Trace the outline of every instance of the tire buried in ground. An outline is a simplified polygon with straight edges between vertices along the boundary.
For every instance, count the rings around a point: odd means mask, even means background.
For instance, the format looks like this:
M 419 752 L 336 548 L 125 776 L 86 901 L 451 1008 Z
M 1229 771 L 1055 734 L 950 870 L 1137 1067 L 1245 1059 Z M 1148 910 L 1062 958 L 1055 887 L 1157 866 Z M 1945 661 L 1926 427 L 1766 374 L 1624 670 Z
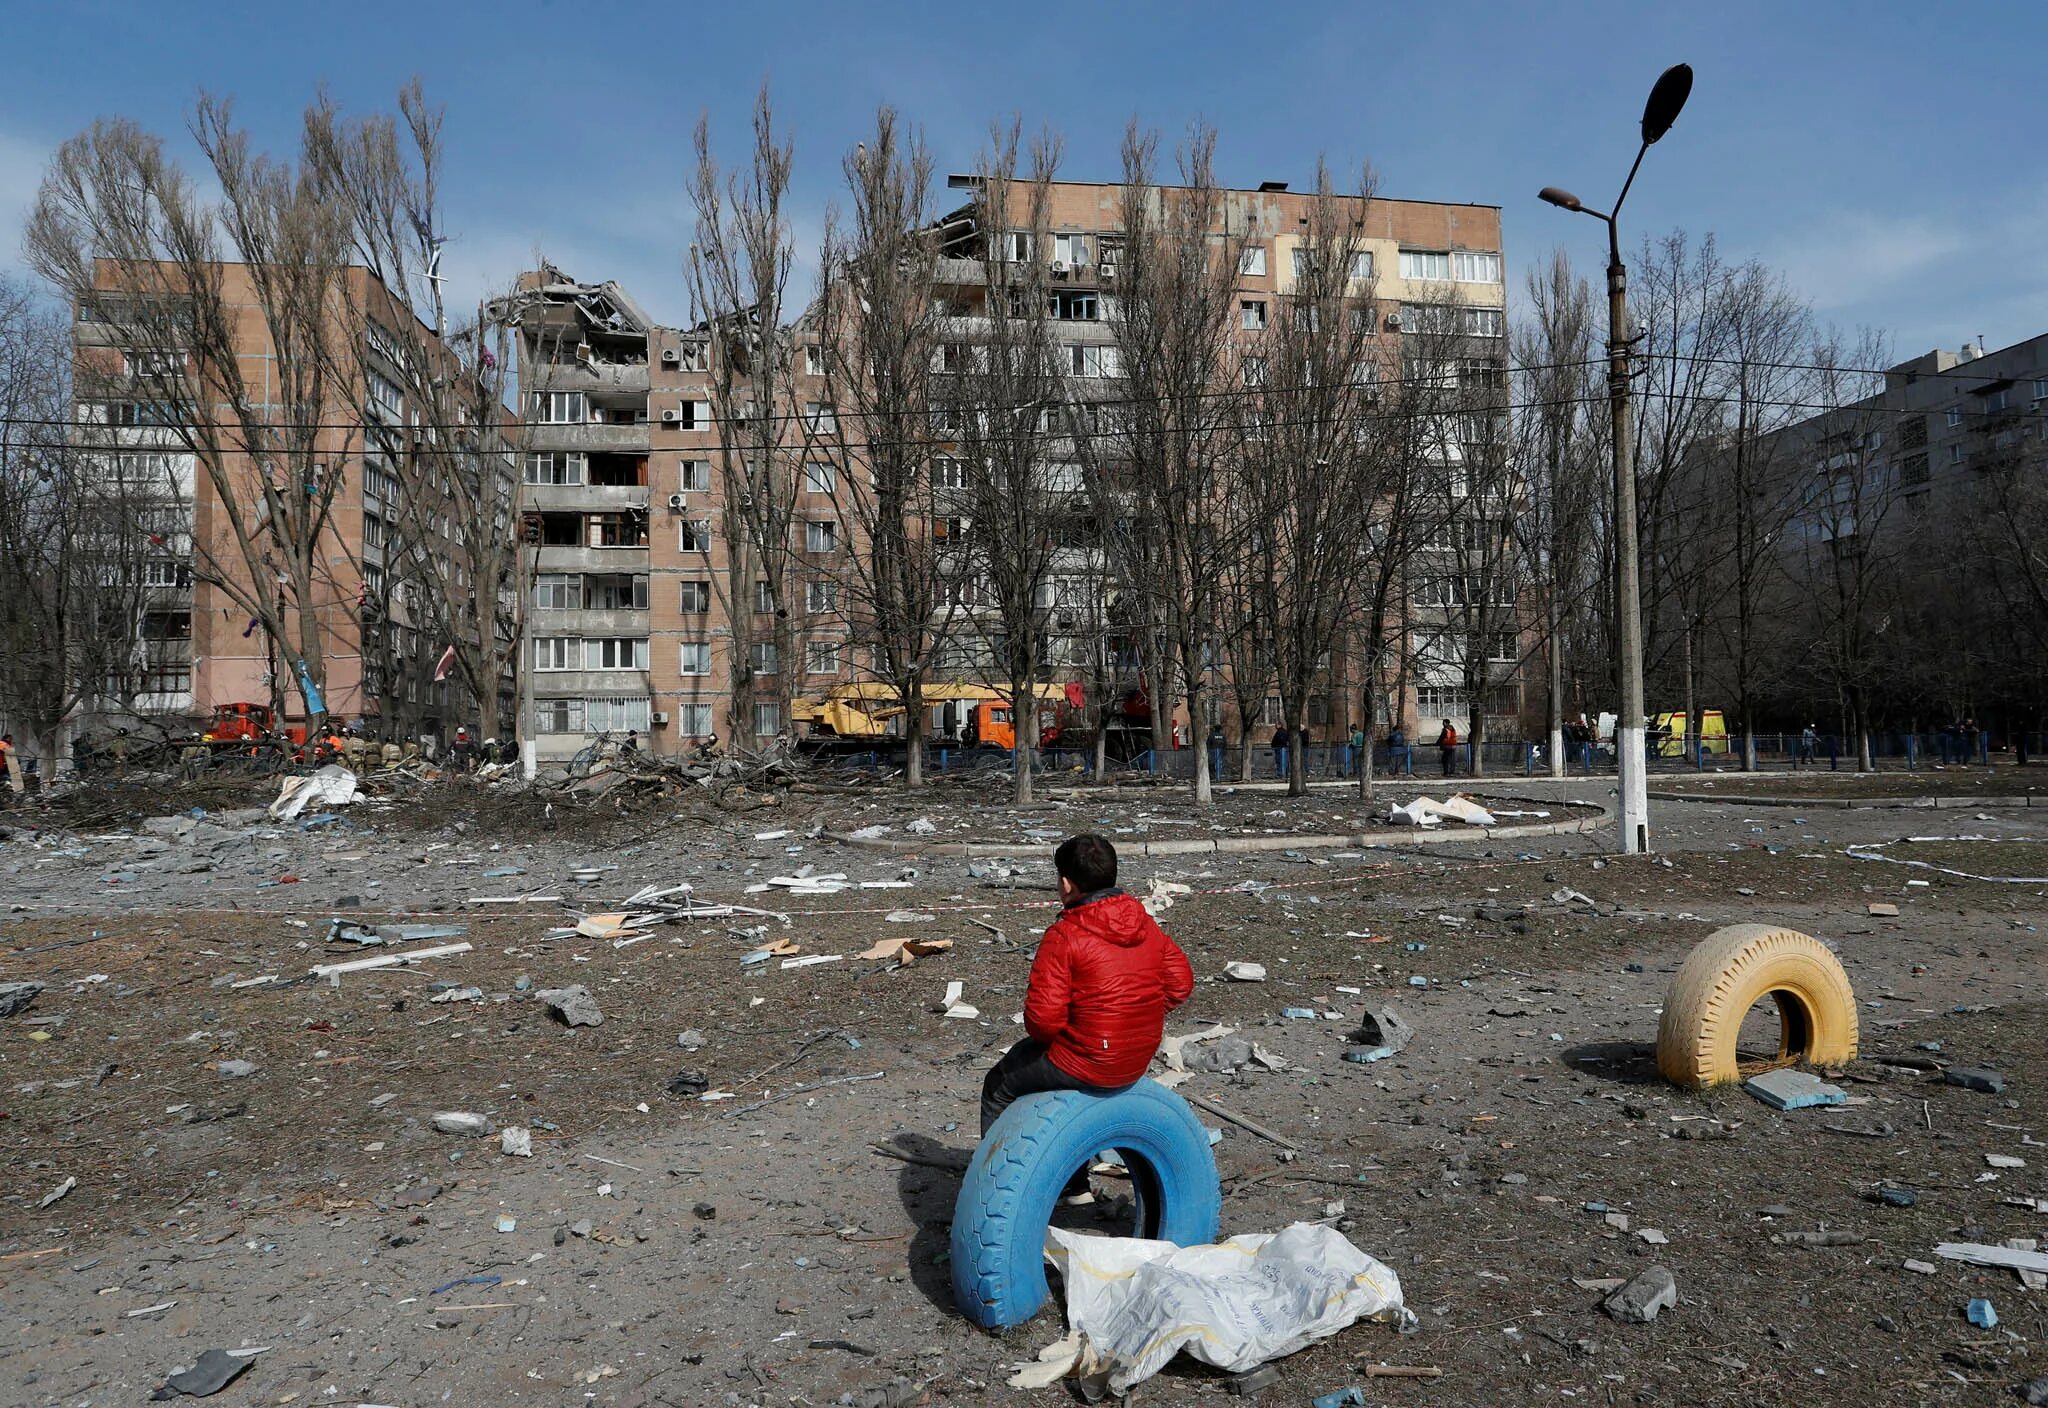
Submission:
M 1215 1241 L 1220 1218 L 1220 1185 L 1206 1130 L 1183 1099 L 1149 1079 L 1118 1093 L 1052 1092 L 1024 1096 L 1008 1107 L 982 1140 L 962 1179 L 951 1228 L 950 1267 L 957 1308 L 983 1329 L 1007 1328 L 1031 1319 L 1049 1296 L 1043 1250 L 1050 1217 L 1068 1176 L 1105 1150 L 1116 1150 L 1128 1169 L 1138 1215 L 1133 1235 L 1189 1246 Z
M 1780 1019 L 1780 1060 L 1823 1066 L 1838 1066 L 1856 1057 L 1859 1022 L 1852 988 L 1839 960 L 1831 950 L 1810 935 L 1768 924 L 1750 923 L 1720 928 L 1693 949 L 1670 984 L 1660 1020 L 1657 1043 L 1658 1069 L 1665 1078 L 1684 1087 L 1708 1087 L 1742 1080 L 1736 1048 L 1741 1025 L 1750 1007 L 1768 994 L 1776 1001 Z

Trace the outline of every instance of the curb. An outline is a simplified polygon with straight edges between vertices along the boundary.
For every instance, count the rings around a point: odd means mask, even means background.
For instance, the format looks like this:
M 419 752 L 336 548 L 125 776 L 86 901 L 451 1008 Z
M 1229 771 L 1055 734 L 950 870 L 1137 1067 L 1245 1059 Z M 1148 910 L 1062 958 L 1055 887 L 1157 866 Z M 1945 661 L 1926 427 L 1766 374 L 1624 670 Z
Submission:
M 1920 797 L 1822 798 L 1805 799 L 1732 794 L 1704 794 L 1658 791 L 1647 794 L 1652 800 L 1829 810 L 1880 809 L 1936 810 L 1974 808 L 2048 808 L 2048 795 L 2024 794 L 2013 796 L 1942 796 Z
M 1489 828 L 1462 827 L 1456 830 L 1403 829 L 1395 836 L 1383 834 L 1314 834 L 1136 842 L 1118 845 L 1119 855 L 1145 857 L 1256 853 L 1292 850 L 1403 849 L 1420 844 L 1438 844 L 1458 841 L 1507 840 L 1590 832 L 1613 817 L 1612 808 L 1602 803 L 1587 803 L 1598 812 L 1562 821 Z M 1047 850 L 1044 842 L 1009 844 L 954 842 L 918 847 L 883 838 L 858 839 L 828 830 L 821 835 L 844 845 L 914 857 L 944 857 L 973 859 L 1042 858 Z

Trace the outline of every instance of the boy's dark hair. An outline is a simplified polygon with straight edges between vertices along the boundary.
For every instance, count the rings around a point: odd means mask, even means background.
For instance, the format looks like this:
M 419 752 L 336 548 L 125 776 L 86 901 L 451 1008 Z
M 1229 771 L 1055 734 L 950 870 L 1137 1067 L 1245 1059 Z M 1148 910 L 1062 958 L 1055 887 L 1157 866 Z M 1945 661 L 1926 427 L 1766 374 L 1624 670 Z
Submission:
M 1118 864 L 1116 851 L 1112 843 L 1100 835 L 1088 833 L 1068 838 L 1056 848 L 1054 859 L 1057 874 L 1071 882 L 1084 894 L 1110 888 L 1116 884 Z

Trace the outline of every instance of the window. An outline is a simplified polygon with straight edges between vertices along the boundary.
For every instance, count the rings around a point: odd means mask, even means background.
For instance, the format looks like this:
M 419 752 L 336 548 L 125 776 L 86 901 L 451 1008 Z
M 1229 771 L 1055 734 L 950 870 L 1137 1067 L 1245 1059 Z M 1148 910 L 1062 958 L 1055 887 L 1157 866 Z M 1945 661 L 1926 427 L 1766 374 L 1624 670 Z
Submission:
M 622 512 L 591 514 L 588 519 L 588 546 L 592 548 L 624 548 L 645 547 L 647 543 L 647 516 L 644 508 Z
M 1250 388 L 1264 387 L 1267 383 L 1267 359 L 1260 356 L 1245 356 L 1241 362 L 1243 384 Z
M 809 642 L 806 649 L 806 673 L 824 675 L 837 674 L 841 669 L 840 643 L 836 641 Z
M 806 492 L 818 494 L 830 494 L 834 492 L 835 484 L 835 468 L 831 463 L 811 462 L 804 465 L 804 487 Z
M 755 614 L 773 615 L 776 610 L 775 596 L 771 583 L 766 579 L 757 579 L 755 583 L 754 602 L 753 609 Z
M 1949 407 L 1946 413 L 1946 424 L 1953 428 L 1961 425 L 1963 418 L 1963 412 L 1959 406 Z
M 587 421 L 587 407 L 585 395 L 581 392 L 534 392 L 531 397 L 530 408 L 535 422 L 542 424 L 579 424 Z
M 1064 262 L 1073 267 L 1087 265 L 1090 261 L 1089 239 L 1085 234 L 1056 234 L 1053 239 L 1053 261 Z
M 1458 282 L 1497 284 L 1502 282 L 1501 256 L 1495 253 L 1459 251 L 1451 254 L 1452 276 Z
M 557 734 L 580 733 L 584 731 L 584 716 L 583 701 L 579 699 L 542 699 L 534 700 L 535 719 L 537 731 L 543 734 Z
M 714 731 L 712 706 L 707 703 L 683 703 L 678 708 L 677 713 L 681 736 L 689 738 L 702 738 L 710 736 Z
M 829 581 L 813 581 L 806 584 L 806 611 L 810 614 L 827 614 L 837 610 L 837 583 Z
M 837 549 L 837 526 L 833 520 L 814 520 L 806 523 L 805 550 L 814 553 L 830 553 Z
M 711 545 L 711 523 L 709 519 L 685 519 L 678 522 L 678 551 L 685 553 L 709 553 Z
M 999 261 L 1024 262 L 1032 259 L 1033 245 L 1033 233 L 1028 230 L 1008 230 L 997 235 L 995 259 Z
M 749 662 L 752 672 L 757 675 L 773 675 L 779 672 L 779 655 L 776 644 L 771 641 L 756 643 L 750 647 Z
M 944 516 L 933 520 L 933 539 L 937 542 L 952 542 L 957 543 L 964 540 L 968 531 L 968 518 L 953 516 Z
M 551 610 L 580 610 L 582 603 L 582 578 L 575 574 L 543 574 L 535 576 L 533 604 L 536 609 Z
M 1240 275 L 1251 276 L 1264 276 L 1267 272 L 1266 248 L 1262 245 L 1249 245 L 1240 252 L 1238 271 Z
M 1067 462 L 1045 464 L 1042 474 L 1042 486 L 1047 492 L 1062 493 L 1077 493 L 1085 487 L 1085 480 L 1082 466 L 1078 463 Z
M 931 471 L 933 487 L 937 489 L 961 489 L 965 487 L 964 467 L 961 461 L 946 456 L 935 460 Z
M 1952 464 L 1959 464 L 1963 462 L 1965 455 L 1964 446 L 1960 443 L 1951 443 L 1948 447 L 1949 459 Z
M 1514 631 L 1501 631 L 1493 634 L 1488 657 L 1490 661 L 1511 663 L 1519 659 L 1519 639 Z
M 649 578 L 643 574 L 590 574 L 584 581 L 584 605 L 591 610 L 647 610 L 649 603 Z
M 1053 294 L 1051 300 L 1051 312 L 1055 319 L 1065 321 L 1098 321 L 1101 314 L 1100 301 L 1095 293 L 1086 291 L 1060 291 Z
M 1265 300 L 1241 300 L 1240 305 L 1240 325 L 1243 330 L 1264 330 L 1267 325 L 1267 306 Z
M 602 698 L 584 700 L 587 731 L 595 732 L 612 732 L 645 731 L 649 726 L 649 700 L 645 698 Z
M 2048 398 L 2048 378 L 2036 378 L 2032 384 L 2032 399 L 2037 401 Z
M 366 376 L 369 408 L 381 418 L 389 422 L 402 420 L 404 413 L 404 393 L 398 384 L 374 370 L 369 370 Z
M 710 646 L 708 642 L 681 642 L 679 649 L 679 674 L 686 677 L 708 676 L 710 672 Z
M 1457 688 L 1433 686 L 1424 686 L 1416 689 L 1417 709 L 1423 732 L 1428 732 L 1431 724 L 1442 719 L 1466 717 L 1469 713 L 1470 698 L 1466 691 Z
M 189 588 L 193 582 L 189 564 L 180 560 L 151 558 L 144 565 L 144 586 L 151 588 Z
M 708 460 L 689 459 L 679 462 L 679 491 L 685 493 L 709 493 L 711 486 L 711 467 Z
M 1320 329 L 1320 310 L 1316 303 L 1308 299 L 1295 300 L 1291 305 L 1291 319 L 1293 326 L 1303 331 L 1314 332 Z
M 2006 410 L 2009 404 L 2009 389 L 2001 388 L 1986 394 L 1983 399 L 1984 408 L 1988 412 L 2000 412 Z
M 1092 378 L 1120 375 L 1120 352 L 1114 347 L 1079 345 L 1072 345 L 1063 349 L 1068 363 L 1068 370 L 1075 376 Z
M 1374 273 L 1374 261 L 1372 252 L 1368 250 L 1354 250 L 1350 257 L 1349 278 L 1353 280 L 1370 279 Z
M 584 640 L 584 668 L 591 670 L 647 670 L 649 641 L 645 638 L 596 638 Z
M 806 345 L 803 350 L 806 375 L 821 376 L 825 375 L 824 357 L 821 349 L 814 345 Z
M 1906 456 L 1901 462 L 1900 471 L 1902 483 L 1907 486 L 1926 484 L 1930 478 L 1929 456 L 1923 452 Z
M 836 412 L 834 407 L 826 403 L 810 402 L 805 406 L 805 426 L 814 433 L 832 433 L 836 431 Z
M 530 485 L 581 485 L 585 477 L 585 459 L 581 454 L 549 453 L 545 454 L 528 454 L 525 458 L 524 482 Z
M 384 520 L 374 514 L 365 512 L 363 520 L 363 542 L 367 547 L 381 548 L 385 545 L 386 537 Z
M 755 705 L 754 714 L 755 732 L 757 736 L 773 736 L 780 731 L 782 724 L 780 705 L 774 702 L 762 702 Z
M 536 637 L 533 642 L 533 667 L 536 671 L 553 672 L 576 670 L 582 668 L 582 654 L 581 643 L 576 637 Z
M 711 403 L 705 400 L 682 400 L 678 406 L 675 427 L 681 431 L 690 432 L 704 431 L 711 428 L 713 421 Z
M 1404 280 L 1427 281 L 1447 281 L 1451 278 L 1450 259 L 1448 253 L 1402 250 L 1399 254 L 1399 274 Z
M 709 613 L 711 602 L 711 584 L 704 580 L 685 580 L 679 583 L 679 611 L 685 615 L 700 615 Z
M 1483 308 L 1468 308 L 1463 310 L 1464 330 L 1468 335 L 1482 337 L 1501 337 L 1504 333 L 1504 313 L 1501 309 Z

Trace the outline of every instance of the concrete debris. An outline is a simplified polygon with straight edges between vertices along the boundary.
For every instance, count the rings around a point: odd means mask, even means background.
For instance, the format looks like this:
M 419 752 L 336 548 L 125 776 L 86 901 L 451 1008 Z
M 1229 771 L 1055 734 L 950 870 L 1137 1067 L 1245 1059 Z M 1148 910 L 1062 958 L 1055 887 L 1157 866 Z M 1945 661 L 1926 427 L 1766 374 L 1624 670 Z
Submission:
M 46 986 L 41 982 L 21 981 L 0 983 L 0 1018 L 12 1017 L 29 1007 Z
M 539 990 L 535 996 L 549 1007 L 552 1013 L 567 1026 L 572 1027 L 602 1025 L 603 1015 L 588 988 L 580 983 L 564 987 Z
M 1940 1243 L 1935 1248 L 1936 1257 L 1979 1266 L 2048 1273 L 2048 1252 L 2023 1250 L 1977 1243 Z
M 2040 1408 L 2044 1405 L 2048 1405 L 2048 1376 L 2042 1376 L 2015 1386 L 2015 1393 L 2018 1398 L 2032 1408 Z
M 448 1134 L 469 1137 L 481 1137 L 491 1132 L 492 1122 L 484 1114 L 462 1111 L 443 1111 L 432 1114 L 430 1122 L 435 1130 Z
M 1224 968 L 1225 976 L 1235 981 L 1248 982 L 1264 982 L 1267 977 L 1267 971 L 1264 965 L 1254 962 L 1241 960 L 1227 962 Z
M 205 1351 L 191 1367 L 173 1374 L 167 1379 L 166 1384 L 151 1395 L 153 1401 L 168 1400 L 180 1395 L 202 1397 L 218 1393 L 248 1369 L 262 1349 L 250 1349 L 231 1351 L 216 1348 Z
M 907 823 L 905 829 L 913 834 L 922 835 L 928 835 L 936 833 L 939 828 L 934 822 L 927 818 L 920 817 Z
M 47 1209 L 65 1197 L 78 1186 L 78 1180 L 72 1176 L 67 1176 L 64 1180 L 42 1198 L 37 1204 L 38 1210 Z
M 503 1129 L 500 1134 L 501 1152 L 504 1156 L 525 1158 L 533 1156 L 531 1131 L 525 1127 L 511 1126 Z
M 679 1034 L 678 1044 L 682 1049 L 692 1051 L 702 1049 L 708 1045 L 708 1040 L 701 1031 L 694 1029 L 688 1029 Z
M 1620 1322 L 1641 1324 L 1653 1321 L 1661 1310 L 1676 1305 L 1678 1297 L 1674 1277 L 1668 1269 L 1660 1265 L 1653 1265 L 1645 1269 L 1603 1301 L 1602 1308 L 1609 1316 Z
M 1394 1055 L 1405 1049 L 1414 1036 L 1414 1028 L 1389 1006 L 1366 1015 L 1356 1039 L 1358 1044 L 1344 1054 L 1344 1060 L 1360 1064 L 1372 1063 Z
M 259 1068 L 253 1063 L 243 1059 L 231 1059 L 218 1062 L 215 1069 L 223 1077 L 233 1079 L 245 1078 L 254 1075 Z
M 1178 898 L 1193 894 L 1192 887 L 1183 883 L 1154 878 L 1150 883 L 1149 892 L 1142 903 L 1147 912 L 1155 917 L 1171 908 Z
M 436 993 L 428 1000 L 433 1004 L 447 1004 L 456 1002 L 475 1001 L 481 1000 L 485 994 L 479 986 L 459 986 L 447 988 Z
M 1817 1106 L 1842 1105 L 1846 1103 L 1846 1093 L 1840 1088 L 1822 1081 L 1811 1073 L 1787 1067 L 1766 1072 L 1744 1081 L 1744 1089 L 1763 1102 L 1779 1110 L 1790 1110 Z
M 1981 1093 L 2002 1094 L 2007 1086 L 2002 1073 L 1990 1069 L 1952 1068 L 1944 1073 L 1945 1083 Z

